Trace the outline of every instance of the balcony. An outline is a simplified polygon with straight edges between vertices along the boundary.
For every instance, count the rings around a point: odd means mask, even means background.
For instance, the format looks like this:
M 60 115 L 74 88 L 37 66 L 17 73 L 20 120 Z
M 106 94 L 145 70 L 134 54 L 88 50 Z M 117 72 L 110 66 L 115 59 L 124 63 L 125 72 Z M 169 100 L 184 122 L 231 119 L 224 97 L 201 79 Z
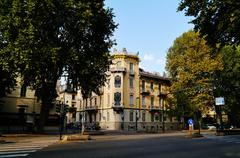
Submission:
M 168 94 L 168 93 L 162 91 L 158 93 L 158 97 L 166 98 Z
M 141 95 L 147 96 L 150 95 L 150 91 L 148 90 L 142 89 Z
M 113 103 L 113 106 L 112 107 L 114 111 L 119 112 L 123 111 L 123 107 L 124 108 L 122 104 L 119 104 Z
M 93 111 L 91 112 L 96 111 L 98 110 L 98 106 L 90 105 L 92 106 L 87 106 L 85 107 L 85 111 L 88 111 L 90 112 Z
M 150 106 L 149 107 L 149 112 L 160 112 L 160 108 L 161 107 L 152 105 Z
M 124 74 L 126 72 L 126 68 L 124 67 L 112 67 L 111 69 L 110 67 L 110 71 L 113 73 L 123 72 Z

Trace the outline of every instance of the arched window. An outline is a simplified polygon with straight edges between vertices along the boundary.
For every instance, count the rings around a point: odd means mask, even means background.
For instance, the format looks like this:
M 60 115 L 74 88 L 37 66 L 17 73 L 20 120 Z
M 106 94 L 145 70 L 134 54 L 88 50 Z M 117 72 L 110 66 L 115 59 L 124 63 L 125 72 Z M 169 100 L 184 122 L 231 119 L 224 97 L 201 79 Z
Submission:
M 115 78 L 115 87 L 117 88 L 121 87 L 121 78 L 118 74 Z

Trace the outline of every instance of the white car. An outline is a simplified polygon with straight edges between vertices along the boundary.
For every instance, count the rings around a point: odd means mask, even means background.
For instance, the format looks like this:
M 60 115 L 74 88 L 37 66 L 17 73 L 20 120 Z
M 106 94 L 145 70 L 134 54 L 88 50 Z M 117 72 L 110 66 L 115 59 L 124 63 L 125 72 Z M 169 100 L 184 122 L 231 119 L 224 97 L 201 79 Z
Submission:
M 215 126 L 212 124 L 206 124 L 208 130 L 216 130 L 216 126 Z

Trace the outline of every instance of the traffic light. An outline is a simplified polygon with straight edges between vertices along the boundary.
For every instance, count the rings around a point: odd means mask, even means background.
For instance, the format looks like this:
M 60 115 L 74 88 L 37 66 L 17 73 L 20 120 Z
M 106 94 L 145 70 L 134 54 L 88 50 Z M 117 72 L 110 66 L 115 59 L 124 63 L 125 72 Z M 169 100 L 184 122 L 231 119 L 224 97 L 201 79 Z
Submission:
M 56 112 L 59 113 L 61 112 L 61 104 L 57 104 L 56 107 Z

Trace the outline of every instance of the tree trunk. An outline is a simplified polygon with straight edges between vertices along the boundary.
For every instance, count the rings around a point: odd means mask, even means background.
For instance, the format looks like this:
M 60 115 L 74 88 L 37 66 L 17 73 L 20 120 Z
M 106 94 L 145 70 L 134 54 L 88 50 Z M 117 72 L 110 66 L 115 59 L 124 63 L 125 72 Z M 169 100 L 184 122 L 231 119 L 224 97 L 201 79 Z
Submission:
M 40 94 L 39 98 L 40 96 L 42 103 L 41 107 L 40 116 L 38 124 L 38 132 L 40 133 L 44 133 L 44 129 L 46 121 L 48 120 L 50 104 L 51 106 L 52 102 L 52 101 L 55 97 L 56 99 L 56 93 L 55 86 L 56 88 L 55 84 L 56 82 L 51 83 L 47 83 L 43 82 Z
M 46 100 L 44 101 L 43 99 L 41 107 L 39 122 L 38 125 L 38 133 L 44 133 L 44 130 L 45 124 L 48 118 L 49 114 L 49 108 L 48 104 Z

